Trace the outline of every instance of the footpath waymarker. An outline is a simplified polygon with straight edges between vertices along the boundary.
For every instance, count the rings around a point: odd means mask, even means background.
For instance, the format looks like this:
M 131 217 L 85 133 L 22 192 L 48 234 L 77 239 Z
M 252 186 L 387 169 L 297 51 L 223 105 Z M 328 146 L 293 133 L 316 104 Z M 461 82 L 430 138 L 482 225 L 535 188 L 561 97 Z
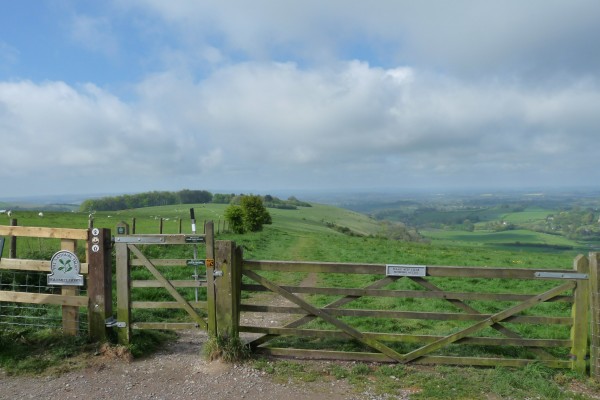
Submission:
M 75 253 L 65 250 L 60 250 L 53 255 L 50 262 L 51 272 L 47 277 L 47 281 L 48 285 L 77 286 L 84 286 L 84 277 L 79 273 L 81 266 L 80 262 Z

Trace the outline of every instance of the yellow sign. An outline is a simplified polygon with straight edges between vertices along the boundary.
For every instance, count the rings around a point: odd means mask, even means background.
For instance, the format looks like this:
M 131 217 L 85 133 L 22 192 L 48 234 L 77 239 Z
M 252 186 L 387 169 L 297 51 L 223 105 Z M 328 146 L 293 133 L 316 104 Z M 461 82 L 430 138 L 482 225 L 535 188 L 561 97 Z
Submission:
M 214 259 L 206 259 L 206 267 L 210 268 L 214 268 L 215 263 Z

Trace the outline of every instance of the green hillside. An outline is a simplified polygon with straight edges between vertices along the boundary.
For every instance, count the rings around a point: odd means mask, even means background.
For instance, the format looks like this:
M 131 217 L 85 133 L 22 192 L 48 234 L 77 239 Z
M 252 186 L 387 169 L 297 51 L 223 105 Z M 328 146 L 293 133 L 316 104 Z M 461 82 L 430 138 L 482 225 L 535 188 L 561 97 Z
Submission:
M 231 239 L 244 246 L 246 258 L 387 263 L 478 265 L 512 266 L 516 264 L 533 265 L 540 264 L 556 267 L 569 267 L 576 252 L 564 250 L 574 243 L 559 236 L 533 233 L 529 231 L 509 231 L 496 233 L 449 231 L 425 231 L 426 236 L 432 240 L 430 244 L 390 240 L 376 236 L 382 232 L 382 223 L 362 214 L 332 206 L 316 204 L 310 207 L 293 210 L 269 209 L 274 224 L 265 226 L 262 232 L 237 235 L 223 231 L 225 204 L 195 204 L 144 208 L 114 212 L 99 212 L 94 215 L 94 226 L 113 229 L 120 220 L 130 223 L 136 218 L 136 233 L 159 233 L 160 218 L 163 218 L 163 233 L 178 233 L 180 224 L 184 233 L 191 233 L 189 208 L 194 207 L 200 233 L 204 220 L 214 220 L 217 239 Z M 88 214 L 79 212 L 47 212 L 41 217 L 35 211 L 20 211 L 13 214 L 19 225 L 74 228 L 88 228 Z M 33 242 L 19 241 L 19 248 L 28 251 L 34 250 L 45 254 L 51 239 L 37 240 Z M 538 248 L 521 246 L 526 243 L 549 245 L 549 254 L 540 253 Z M 9 216 L 0 214 L 0 224 L 9 225 Z M 483 246 L 484 242 L 494 242 L 498 247 Z M 348 228 L 345 234 L 340 231 L 340 227 Z M 5 247 L 4 257 L 8 251 Z

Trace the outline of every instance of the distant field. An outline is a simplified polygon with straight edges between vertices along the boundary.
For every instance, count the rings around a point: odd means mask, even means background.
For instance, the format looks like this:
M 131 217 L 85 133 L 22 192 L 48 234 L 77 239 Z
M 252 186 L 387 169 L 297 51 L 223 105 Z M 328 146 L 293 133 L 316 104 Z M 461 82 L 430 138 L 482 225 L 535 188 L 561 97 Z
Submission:
M 555 211 L 547 209 L 536 207 L 531 207 L 519 212 L 513 212 L 505 214 L 501 217 L 504 221 L 516 224 L 530 223 L 545 220 L 547 216 L 554 213 Z
M 424 230 L 420 233 L 435 243 L 465 246 L 507 246 L 515 248 L 528 248 L 532 250 L 540 249 L 551 250 L 565 250 L 576 249 L 582 246 L 578 242 L 568 239 L 562 236 L 553 235 L 525 230 L 512 230 L 499 232 L 487 231 L 479 231 L 471 232 L 451 230 Z

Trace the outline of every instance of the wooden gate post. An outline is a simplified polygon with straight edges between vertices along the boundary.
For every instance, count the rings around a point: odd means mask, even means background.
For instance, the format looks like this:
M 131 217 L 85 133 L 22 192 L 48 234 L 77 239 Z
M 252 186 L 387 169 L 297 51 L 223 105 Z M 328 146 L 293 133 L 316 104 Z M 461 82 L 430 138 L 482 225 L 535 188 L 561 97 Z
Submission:
M 74 336 L 78 334 L 79 326 L 79 308 L 76 306 L 66 306 L 62 305 L 62 321 L 63 333 L 66 335 L 70 335 Z M 76 240 L 66 239 L 61 239 L 61 250 L 66 250 L 75 253 L 76 251 Z M 61 286 L 61 294 L 64 296 L 77 296 L 79 293 L 79 286 Z
M 599 269 L 600 253 L 593 252 L 589 254 L 590 266 L 591 314 L 591 323 L 592 327 L 591 332 L 590 363 L 590 376 L 597 381 L 600 381 L 600 280 L 600 273 Z
M 574 300 L 572 310 L 573 324 L 571 330 L 572 347 L 570 353 L 573 359 L 572 364 L 572 369 L 582 375 L 586 373 L 587 362 L 586 358 L 588 351 L 589 323 L 590 293 L 589 289 L 590 285 L 588 279 L 577 280 L 577 285 L 574 291 Z M 574 270 L 578 273 L 589 274 L 589 262 L 587 257 L 580 255 L 574 259 Z
M 214 273 L 215 267 L 215 254 L 214 231 L 214 225 L 212 221 L 205 221 L 204 226 L 206 245 L 206 268 L 207 290 L 207 314 L 208 334 L 211 336 L 216 336 L 217 332 L 216 308 L 215 281 Z
M 116 253 L 116 267 L 117 289 L 117 321 L 126 325 L 118 328 L 118 343 L 124 345 L 129 345 L 131 338 L 131 298 L 130 294 L 131 284 L 131 279 L 130 272 L 131 268 L 130 257 L 130 251 L 126 243 L 115 243 Z M 129 235 L 129 225 L 124 222 L 117 224 L 117 234 L 122 235 Z
M 9 247 L 9 258 L 17 258 L 17 237 L 15 236 L 10 236 Z M 10 226 L 16 226 L 18 225 L 17 220 L 18 219 L 11 219 L 10 222 Z
M 238 337 L 239 331 L 239 315 L 241 272 L 241 263 L 238 259 L 240 252 L 233 241 L 216 241 L 216 271 L 223 274 L 215 278 L 216 294 L 216 310 L 217 334 L 223 336 Z
M 112 282 L 111 259 L 111 231 L 108 229 L 96 229 L 89 230 L 88 247 L 88 296 L 89 300 L 88 309 L 89 335 L 93 341 L 107 341 L 106 320 L 112 317 Z

